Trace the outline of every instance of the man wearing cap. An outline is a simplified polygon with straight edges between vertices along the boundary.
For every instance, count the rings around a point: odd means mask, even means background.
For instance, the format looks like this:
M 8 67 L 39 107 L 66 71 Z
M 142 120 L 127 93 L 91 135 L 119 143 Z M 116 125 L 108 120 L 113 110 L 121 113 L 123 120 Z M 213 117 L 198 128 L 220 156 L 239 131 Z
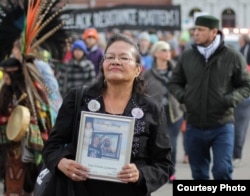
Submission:
M 250 95 L 250 78 L 247 72 L 246 63 L 242 55 L 233 49 L 225 46 L 222 34 L 219 28 L 219 20 L 213 16 L 209 15 L 198 16 L 195 22 L 194 37 L 194 43 L 191 48 L 183 52 L 173 73 L 168 85 L 169 90 L 177 99 L 181 103 L 185 104 L 187 111 L 187 127 L 186 134 L 187 150 L 193 179 L 198 180 L 207 180 L 210 178 L 209 173 L 211 158 L 213 157 L 212 175 L 214 180 L 231 180 L 233 171 L 232 160 L 234 141 L 234 109 L 239 103 Z

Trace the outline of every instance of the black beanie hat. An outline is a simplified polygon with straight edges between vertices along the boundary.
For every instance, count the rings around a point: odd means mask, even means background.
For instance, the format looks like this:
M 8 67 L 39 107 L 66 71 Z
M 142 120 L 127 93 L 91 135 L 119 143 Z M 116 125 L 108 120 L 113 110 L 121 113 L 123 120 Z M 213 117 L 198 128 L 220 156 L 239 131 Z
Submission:
M 216 18 L 216 17 L 209 15 L 204 15 L 197 17 L 197 18 L 195 22 L 195 25 L 199 26 L 203 26 L 207 27 L 211 29 L 215 29 L 213 28 L 219 29 L 219 19 Z

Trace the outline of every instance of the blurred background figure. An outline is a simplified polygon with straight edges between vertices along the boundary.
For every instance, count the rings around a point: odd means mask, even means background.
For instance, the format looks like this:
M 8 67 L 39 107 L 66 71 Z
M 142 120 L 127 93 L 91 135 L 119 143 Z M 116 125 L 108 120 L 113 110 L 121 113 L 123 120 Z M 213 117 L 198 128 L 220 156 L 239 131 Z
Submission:
M 189 45 L 190 43 L 190 32 L 187 30 L 183 30 L 180 35 L 179 40 L 179 51 L 180 49 L 179 54 L 181 55 L 186 48 L 188 43 Z
M 135 32 L 131 30 L 127 29 L 122 29 L 121 32 L 121 34 L 125 35 L 129 37 L 134 40 L 136 40 Z
M 72 43 L 77 40 L 82 39 L 82 35 L 76 32 L 71 32 L 65 37 L 64 42 L 63 54 L 62 63 L 66 64 L 64 63 L 66 63 L 70 60 L 72 59 L 72 53 L 71 48 L 72 50 Z
M 64 64 L 71 60 L 72 58 L 72 53 L 71 49 L 73 41 L 74 40 L 70 37 L 69 37 L 65 39 L 65 47 L 64 56 L 62 60 L 62 61 Z
M 138 43 L 142 58 L 142 62 L 143 70 L 147 70 L 151 68 L 153 61 L 153 57 L 150 53 L 151 44 L 150 37 L 149 33 L 145 31 L 143 32 L 141 32 L 138 36 Z
M 61 59 L 62 51 L 62 40 L 64 41 L 65 30 L 61 29 L 63 24 L 60 16 L 62 8 L 65 4 L 60 4 L 60 0 L 50 1 L 23 0 L 23 1 L 9 0 L 0 2 L 0 66 L 3 72 L 3 79 L 0 94 L 0 169 L 0 178 L 4 184 L 3 195 L 33 195 L 34 184 L 42 163 L 42 157 L 41 153 L 44 143 L 48 138 L 49 133 L 54 124 L 55 119 L 62 100 L 59 91 L 57 81 L 54 77 L 52 68 L 49 64 L 47 56 L 41 53 L 45 48 L 55 59 Z M 17 123 L 18 127 L 11 128 L 11 133 L 19 132 L 19 126 L 23 126 L 22 122 L 18 123 L 10 118 L 12 114 L 16 114 L 18 122 L 22 121 L 23 116 L 31 118 L 27 119 L 27 128 L 24 129 L 24 136 L 14 140 L 11 138 L 7 137 L 7 124 L 14 125 Z M 24 114 L 15 111 L 18 105 L 27 112 Z M 37 13 L 35 18 L 32 13 Z
M 1 61 L 0 66 L 4 73 L 3 80 L 3 85 L 0 91 L 0 138 L 1 158 L 2 166 L 0 163 L 0 168 L 4 173 L 3 177 L 4 181 L 4 192 L 8 195 L 32 195 L 34 184 L 42 163 L 42 157 L 41 153 L 44 143 L 48 138 L 49 133 L 54 123 L 54 120 L 51 115 L 51 106 L 48 97 L 48 92 L 43 83 L 41 75 L 37 70 L 30 67 L 34 66 L 31 61 L 22 64 L 18 59 L 12 57 L 5 60 Z M 20 136 L 13 139 L 7 136 L 9 122 L 13 124 L 10 132 L 15 133 Z M 26 109 L 19 113 L 13 113 L 19 118 L 13 119 L 11 116 L 18 105 Z M 27 122 L 27 127 L 24 131 L 27 133 L 21 135 L 21 127 L 25 127 Z M 27 77 L 29 73 L 32 77 L 32 79 Z M 19 123 L 14 127 L 17 119 Z M 29 116 L 26 123 L 24 119 L 22 120 Z
M 49 62 L 51 55 L 47 50 L 39 49 L 37 49 L 32 52 L 41 58 L 35 58 L 33 63 L 37 66 L 36 67 L 40 73 L 44 83 L 49 90 L 48 89 L 49 95 L 49 99 L 52 105 L 52 114 L 54 121 L 55 119 L 58 111 L 60 107 L 62 102 L 62 98 L 61 94 L 59 90 L 59 85 L 54 73 L 54 71 L 50 65 Z M 16 58 L 17 59 L 21 62 L 23 62 L 22 45 L 22 40 L 18 39 L 14 42 L 11 54 L 11 56 Z M 46 56 L 43 55 L 46 54 Z
M 194 37 L 193 39 L 194 33 L 194 28 L 191 28 L 187 31 L 189 31 L 190 37 L 189 41 L 186 43 L 184 51 L 185 50 L 190 49 L 194 43 Z
M 174 33 L 173 31 L 169 31 L 171 32 L 167 32 L 164 34 L 165 40 L 166 41 L 170 44 L 171 50 L 171 58 L 174 60 L 178 60 L 179 54 L 179 42 L 177 37 Z
M 250 62 L 250 38 L 248 34 L 244 34 L 240 36 L 239 39 L 240 52 L 242 53 L 246 60 L 248 67 L 249 70 Z
M 87 58 L 88 53 L 87 48 L 83 40 L 76 40 L 72 45 L 71 51 L 72 53 L 72 59 L 65 64 L 65 65 L 61 67 L 58 74 L 59 86 L 61 93 L 63 97 L 71 88 L 80 86 L 85 85 L 95 79 L 96 75 L 94 64 L 89 60 Z
M 233 161 L 233 165 L 234 167 L 238 167 L 241 166 L 242 162 L 242 153 L 244 145 L 247 132 L 249 126 L 250 114 L 250 97 L 249 97 L 238 105 L 235 109 L 234 113 L 235 121 L 235 137 L 234 142 Z
M 87 48 L 88 55 L 88 59 L 94 64 L 96 76 L 97 75 L 99 74 L 100 66 L 101 60 L 102 62 L 104 52 L 102 48 L 98 44 L 98 40 L 99 36 L 97 30 L 94 28 L 88 28 L 90 29 L 86 29 L 83 34 L 82 37 L 86 44 Z
M 147 70 L 143 73 L 143 77 L 145 80 L 147 87 L 148 94 L 164 106 L 167 118 L 167 125 L 166 129 L 168 130 L 170 139 L 170 143 L 172 147 L 171 159 L 175 167 L 176 162 L 177 146 L 177 138 L 180 132 L 181 126 L 182 125 L 184 112 L 182 107 L 176 99 L 172 95 L 168 90 L 167 85 L 170 78 L 173 70 L 176 64 L 176 62 L 171 59 L 171 55 L 170 46 L 167 42 L 163 41 L 158 41 L 154 43 L 151 49 L 151 53 L 154 58 L 154 61 L 151 69 Z M 176 179 L 175 174 L 175 169 L 173 173 L 170 177 L 170 182 Z
M 248 128 L 249 127 L 250 113 L 250 97 L 249 97 L 238 105 L 235 109 L 234 113 L 235 121 L 235 140 L 234 144 L 233 161 L 233 166 L 236 167 L 240 167 L 242 163 L 242 153 Z M 239 39 L 240 51 L 245 58 L 245 59 L 247 63 L 248 70 L 249 70 L 250 64 L 250 42 L 249 35 L 247 34 L 242 34 Z

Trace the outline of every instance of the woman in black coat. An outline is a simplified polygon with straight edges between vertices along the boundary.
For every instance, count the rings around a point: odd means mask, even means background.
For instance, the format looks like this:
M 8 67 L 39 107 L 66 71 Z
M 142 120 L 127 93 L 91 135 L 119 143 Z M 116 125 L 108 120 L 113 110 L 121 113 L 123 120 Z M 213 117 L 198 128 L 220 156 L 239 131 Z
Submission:
M 92 179 L 88 168 L 84 164 L 82 165 L 75 161 L 78 137 L 78 130 L 80 118 L 80 113 L 75 114 L 75 102 L 76 90 L 71 90 L 65 97 L 57 118 L 56 123 L 43 150 L 44 162 L 51 172 L 58 176 L 57 180 L 60 182 L 57 186 L 56 195 L 68 195 L 73 193 L 67 193 L 67 182 L 73 184 L 75 195 L 106 196 L 147 196 L 168 182 L 169 177 L 173 171 L 173 165 L 171 161 L 171 148 L 169 144 L 169 140 L 168 133 L 166 129 L 167 125 L 165 113 L 163 107 L 155 102 L 144 93 L 143 84 L 139 77 L 141 72 L 140 55 L 139 51 L 135 43 L 127 37 L 123 35 L 114 35 L 109 41 L 106 48 L 101 73 L 95 83 L 85 88 L 83 97 L 81 98 L 80 111 L 86 111 L 123 116 L 135 117 L 135 121 L 130 159 L 130 163 L 123 166 L 121 170 L 117 174 L 116 179 L 118 182 L 103 180 Z M 74 119 L 76 115 L 78 120 L 76 126 L 74 126 Z

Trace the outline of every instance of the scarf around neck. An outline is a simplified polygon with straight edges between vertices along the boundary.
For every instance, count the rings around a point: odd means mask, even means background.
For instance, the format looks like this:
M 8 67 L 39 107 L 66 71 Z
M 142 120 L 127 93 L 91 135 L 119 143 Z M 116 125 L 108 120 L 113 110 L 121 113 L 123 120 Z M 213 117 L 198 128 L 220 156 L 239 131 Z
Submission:
M 201 46 L 197 46 L 197 48 L 200 53 L 201 54 L 203 55 L 207 63 L 209 57 L 213 54 L 218 47 L 219 47 L 221 39 L 221 37 L 218 33 L 218 36 L 217 34 L 214 40 L 209 46 L 205 47 Z

